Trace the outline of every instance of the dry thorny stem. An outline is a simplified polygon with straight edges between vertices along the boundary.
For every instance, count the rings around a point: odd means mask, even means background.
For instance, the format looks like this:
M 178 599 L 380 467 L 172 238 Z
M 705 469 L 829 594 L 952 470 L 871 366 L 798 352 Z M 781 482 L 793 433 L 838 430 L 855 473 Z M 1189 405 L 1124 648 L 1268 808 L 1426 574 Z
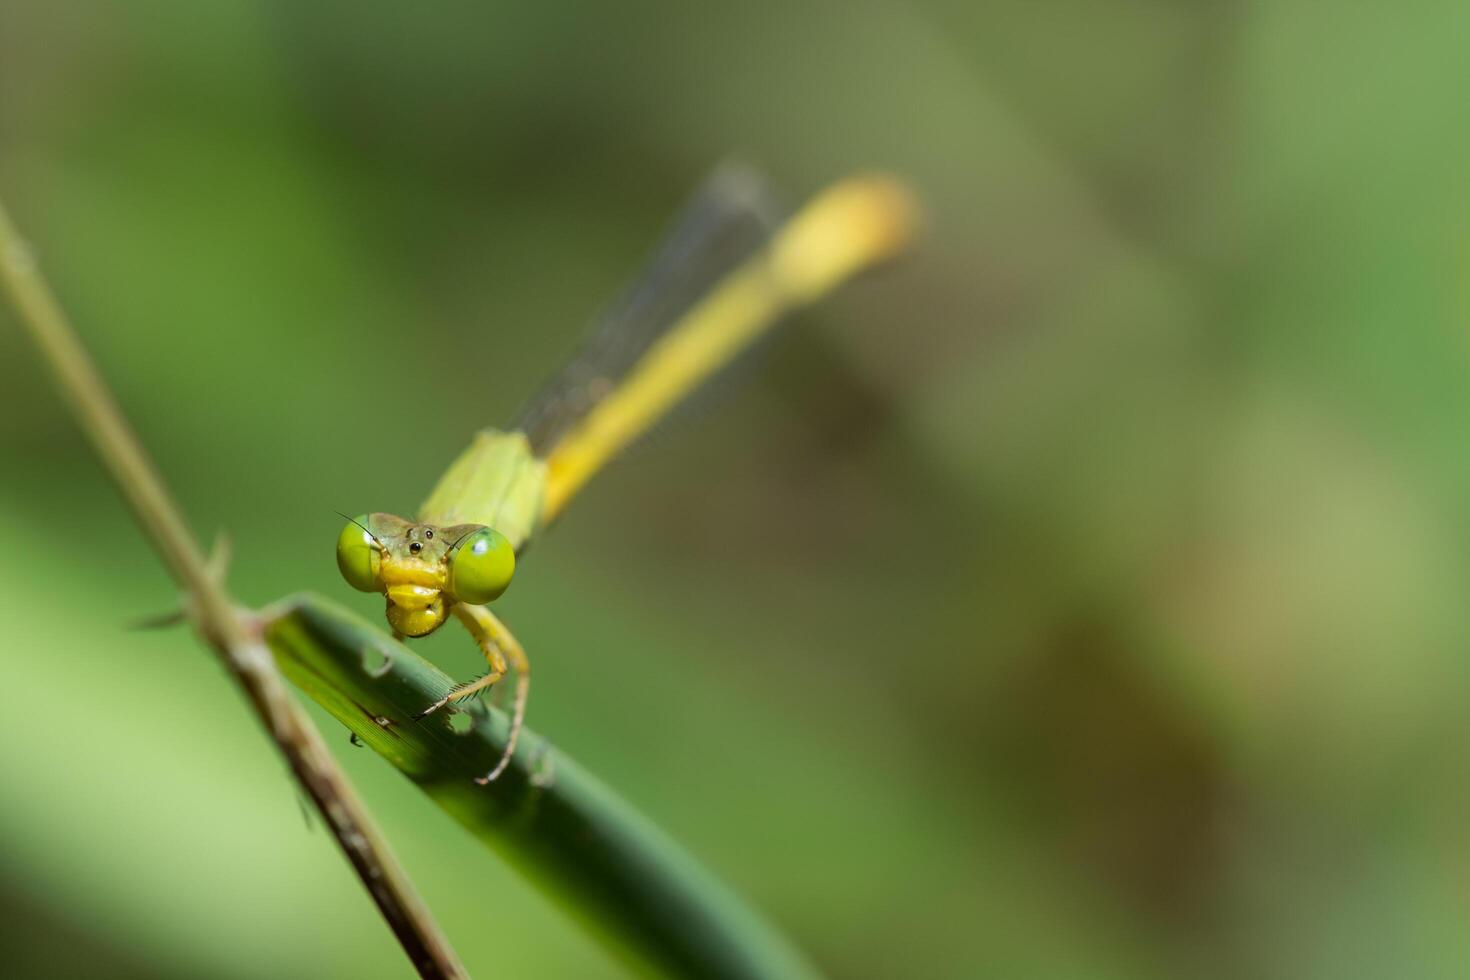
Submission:
M 171 574 L 184 591 L 192 622 L 242 687 L 251 704 L 421 976 L 430 978 L 468 976 L 324 743 L 322 737 L 286 689 L 270 653 L 256 630 L 243 621 L 214 575 L 178 509 L 38 269 L 30 251 L 0 205 L 0 283 L 7 290 L 23 325 L 39 346 L 66 401 Z

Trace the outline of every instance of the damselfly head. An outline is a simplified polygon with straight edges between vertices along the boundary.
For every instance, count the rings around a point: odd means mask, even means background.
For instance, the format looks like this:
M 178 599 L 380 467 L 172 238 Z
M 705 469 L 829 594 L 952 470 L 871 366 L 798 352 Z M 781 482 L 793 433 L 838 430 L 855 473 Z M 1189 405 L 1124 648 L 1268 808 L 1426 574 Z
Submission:
M 506 591 L 515 570 L 514 549 L 503 535 L 483 525 L 470 524 L 445 527 L 411 521 L 385 512 L 350 517 L 337 542 L 337 564 L 346 582 L 360 591 L 382 593 L 387 599 L 387 618 L 395 630 L 407 636 L 422 636 L 434 631 L 445 619 L 448 606 L 455 602 L 477 605 L 488 603 Z

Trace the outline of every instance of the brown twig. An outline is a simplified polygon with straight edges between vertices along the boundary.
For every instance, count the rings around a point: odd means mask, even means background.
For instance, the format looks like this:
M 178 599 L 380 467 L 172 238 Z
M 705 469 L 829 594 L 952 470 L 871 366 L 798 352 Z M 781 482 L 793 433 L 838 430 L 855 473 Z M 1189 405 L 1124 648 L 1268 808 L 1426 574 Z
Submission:
M 19 314 L 19 319 L 40 348 L 76 418 L 173 577 L 187 594 L 196 628 L 236 678 L 300 784 L 312 801 L 422 978 L 465 978 L 467 974 L 316 730 L 286 690 L 267 647 L 239 618 L 229 596 L 211 575 L 206 560 L 179 511 L 40 272 L 29 249 L 0 204 L 0 278 Z

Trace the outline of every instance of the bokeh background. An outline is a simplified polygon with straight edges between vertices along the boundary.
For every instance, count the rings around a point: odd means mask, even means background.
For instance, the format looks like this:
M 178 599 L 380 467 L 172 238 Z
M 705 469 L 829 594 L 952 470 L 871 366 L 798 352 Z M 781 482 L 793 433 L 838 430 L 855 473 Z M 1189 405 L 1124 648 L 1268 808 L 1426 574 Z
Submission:
M 929 206 L 928 237 L 909 258 L 801 316 L 756 358 L 603 476 L 529 559 L 502 608 L 537 662 L 531 722 L 650 813 L 841 977 L 1457 977 L 1470 975 L 1470 520 L 1470 195 L 1469 6 L 1096 0 L 878 3 L 354 3 L 8 0 L 0 5 L 0 189 L 202 535 L 234 535 L 233 587 L 251 603 L 310 588 L 377 612 L 338 581 L 331 554 L 342 511 L 410 510 L 477 426 L 501 421 L 570 350 L 707 169 L 731 154 L 761 165 L 795 202 L 844 172 L 879 167 L 907 176 Z M 283 769 L 219 668 L 185 632 L 137 633 L 126 624 L 174 604 L 170 585 L 78 438 L 9 314 L 0 314 L 0 964 L 7 976 L 394 977 L 407 967 L 326 835 L 307 826 Z M 554 908 L 331 721 L 317 715 L 472 970 L 488 976 L 603 977 L 621 970 Z M 453 674 L 476 671 L 474 649 L 447 635 L 427 647 Z

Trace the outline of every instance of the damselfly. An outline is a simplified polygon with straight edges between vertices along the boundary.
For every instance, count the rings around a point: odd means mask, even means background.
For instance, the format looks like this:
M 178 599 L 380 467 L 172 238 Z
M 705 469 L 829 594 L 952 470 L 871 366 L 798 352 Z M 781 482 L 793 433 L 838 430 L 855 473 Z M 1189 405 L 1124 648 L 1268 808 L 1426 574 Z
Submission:
M 398 638 L 427 636 L 453 616 L 466 627 L 490 664 L 487 674 L 453 688 L 418 717 L 487 690 L 514 670 L 516 686 L 510 733 L 501 760 L 480 782 L 495 780 L 510 761 L 525 714 L 531 671 L 522 645 L 487 606 L 508 588 L 526 543 L 554 520 L 597 470 L 791 309 L 815 300 L 849 277 L 899 251 L 912 235 L 915 211 L 907 191 L 890 177 L 852 177 L 828 188 L 783 224 L 761 182 L 745 170 L 726 168 L 710 178 L 693 199 L 645 270 L 602 317 L 585 346 L 525 407 L 508 429 L 484 429 L 450 466 L 413 519 L 372 512 L 350 520 L 337 539 L 337 563 L 345 581 L 358 590 L 385 595 L 387 620 Z

